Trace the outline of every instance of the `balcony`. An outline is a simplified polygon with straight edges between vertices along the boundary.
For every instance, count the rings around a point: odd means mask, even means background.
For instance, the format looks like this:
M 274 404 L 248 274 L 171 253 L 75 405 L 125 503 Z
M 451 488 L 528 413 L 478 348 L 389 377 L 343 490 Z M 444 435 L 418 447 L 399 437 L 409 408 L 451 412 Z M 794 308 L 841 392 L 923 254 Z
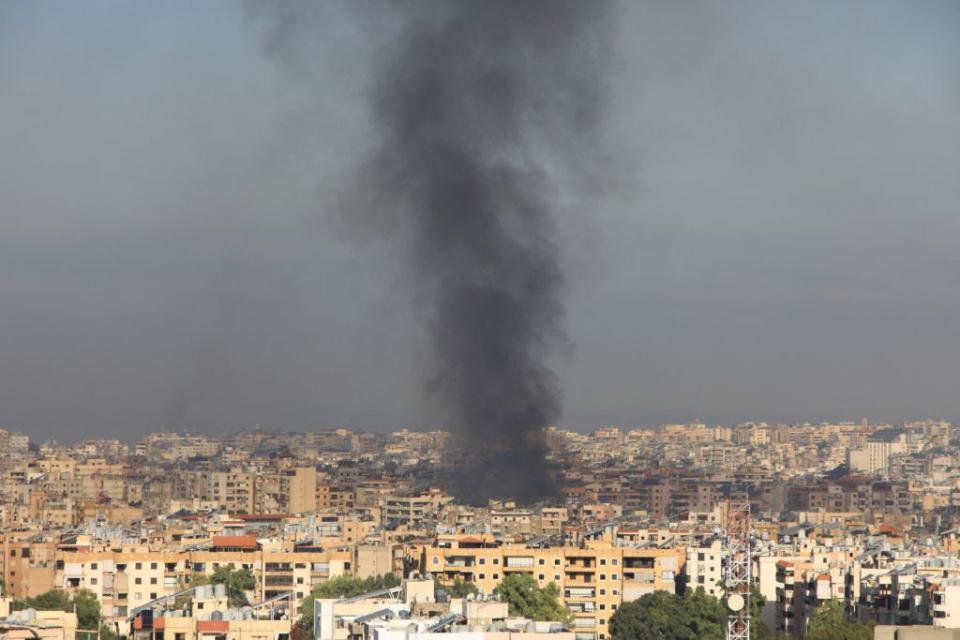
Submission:
M 630 582 L 636 582 L 642 584 L 653 584 L 656 579 L 656 575 L 654 571 L 625 571 L 623 574 L 623 580 Z
M 525 556 L 512 556 L 504 558 L 504 565 L 505 569 L 528 569 L 532 570 L 534 566 L 534 558 Z
M 595 570 L 595 562 L 593 558 L 568 558 L 565 566 L 569 570 L 582 570 L 591 571 Z
M 475 558 L 471 556 L 452 556 L 447 558 L 444 563 L 444 566 L 448 568 L 453 567 L 472 567 L 475 563 Z
M 655 566 L 655 558 L 651 557 L 634 557 L 630 558 L 624 558 L 623 565 L 624 569 L 653 569 Z

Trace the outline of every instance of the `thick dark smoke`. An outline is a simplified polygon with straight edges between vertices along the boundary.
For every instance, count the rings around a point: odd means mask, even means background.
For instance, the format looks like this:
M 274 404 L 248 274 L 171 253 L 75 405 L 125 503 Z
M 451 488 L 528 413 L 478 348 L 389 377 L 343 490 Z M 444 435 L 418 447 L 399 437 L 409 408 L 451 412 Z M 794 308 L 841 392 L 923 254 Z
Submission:
M 352 2 L 347 5 L 370 42 L 387 42 L 374 54 L 366 97 L 372 119 L 372 154 L 362 162 L 342 210 L 388 239 L 410 262 L 414 299 L 427 328 L 431 347 L 425 381 L 431 398 L 446 411 L 445 419 L 461 436 L 465 453 L 451 487 L 462 499 L 478 503 L 495 496 L 529 502 L 552 495 L 554 489 L 545 464 L 541 430 L 561 417 L 561 394 L 548 357 L 567 343 L 562 326 L 564 283 L 555 230 L 557 202 L 563 190 L 596 172 L 597 131 L 603 115 L 611 7 L 608 0 L 414 0 L 407 2 Z M 265 43 L 267 52 L 308 79 L 310 65 L 325 63 L 323 56 L 289 56 L 294 50 L 310 52 L 313 38 L 336 38 L 326 4 L 309 2 L 259 3 L 251 4 L 254 17 L 265 17 L 273 26 Z
M 370 97 L 379 143 L 363 184 L 374 191 L 381 220 L 393 239 L 402 240 L 414 267 L 418 303 L 424 306 L 432 347 L 428 385 L 465 441 L 467 457 L 453 488 L 464 500 L 479 501 L 491 497 L 512 497 L 525 502 L 552 495 L 552 485 L 545 465 L 540 430 L 560 418 L 561 393 L 546 359 L 565 341 L 562 325 L 564 280 L 555 239 L 556 174 L 561 167 L 576 167 L 600 120 L 604 94 L 603 77 L 608 5 L 596 0 L 445 0 L 405 4 L 407 25 L 378 61 Z

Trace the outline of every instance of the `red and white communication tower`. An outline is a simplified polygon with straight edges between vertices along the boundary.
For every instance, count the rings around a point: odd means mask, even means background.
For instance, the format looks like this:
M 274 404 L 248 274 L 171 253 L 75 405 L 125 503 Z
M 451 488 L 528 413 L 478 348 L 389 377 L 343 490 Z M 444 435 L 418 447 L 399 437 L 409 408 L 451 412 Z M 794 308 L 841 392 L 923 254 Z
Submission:
M 749 500 L 745 497 L 741 500 L 731 500 L 727 502 L 727 509 L 724 538 L 727 560 L 725 573 L 726 603 L 728 610 L 726 640 L 750 640 L 750 605 L 751 571 L 750 531 L 751 525 Z

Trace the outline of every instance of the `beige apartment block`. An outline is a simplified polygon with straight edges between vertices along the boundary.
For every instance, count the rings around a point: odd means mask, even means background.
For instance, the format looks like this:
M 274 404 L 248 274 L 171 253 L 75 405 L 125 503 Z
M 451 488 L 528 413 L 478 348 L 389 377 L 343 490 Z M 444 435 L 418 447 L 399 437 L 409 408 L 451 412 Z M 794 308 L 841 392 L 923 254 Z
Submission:
M 339 575 L 353 573 L 353 559 L 350 547 L 323 549 L 313 547 L 295 550 L 291 548 L 278 551 L 264 548 L 251 536 L 214 537 L 209 544 L 177 549 L 156 550 L 140 546 L 121 546 L 110 548 L 92 548 L 85 544 L 58 545 L 52 586 L 70 591 L 89 589 L 97 595 L 105 618 L 121 621 L 136 608 L 160 597 L 170 595 L 190 585 L 195 574 L 212 575 L 218 568 L 226 566 L 251 570 L 256 578 L 256 586 L 250 595 L 252 600 L 260 601 L 292 592 L 294 606 L 298 606 L 315 585 Z
M 505 576 L 515 573 L 525 573 L 532 576 L 542 588 L 552 583 L 560 589 L 564 600 L 575 616 L 574 627 L 580 639 L 594 638 L 604 640 L 609 636 L 609 619 L 624 600 L 633 600 L 656 590 L 676 591 L 679 576 L 684 568 L 686 557 L 685 549 L 635 548 L 618 547 L 607 541 L 588 542 L 585 547 L 561 547 L 535 548 L 522 545 L 499 545 L 491 539 L 468 537 L 440 537 L 434 545 L 422 547 L 421 570 L 436 576 L 446 584 L 458 579 L 474 584 L 485 594 L 490 594 Z
M 0 619 L 8 620 L 10 616 L 14 615 L 15 624 L 23 624 L 24 628 L 11 627 L 4 630 L 3 637 L 7 640 L 75 640 L 78 626 L 76 613 L 71 612 L 42 610 L 30 612 L 22 611 L 16 613 L 12 611 L 13 598 L 4 597 L 0 599 Z
M 298 514 L 310 513 L 317 510 L 316 490 L 317 486 L 317 473 L 315 467 L 299 467 L 285 471 L 281 477 L 281 491 L 285 494 L 287 503 L 286 508 L 289 513 Z

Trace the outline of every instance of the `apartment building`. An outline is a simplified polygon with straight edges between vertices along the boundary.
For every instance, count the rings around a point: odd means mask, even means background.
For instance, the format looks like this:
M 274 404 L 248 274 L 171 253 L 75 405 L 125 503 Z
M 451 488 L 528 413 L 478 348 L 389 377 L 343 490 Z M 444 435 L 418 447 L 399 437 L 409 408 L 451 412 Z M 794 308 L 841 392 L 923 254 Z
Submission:
M 286 470 L 281 473 L 280 491 L 285 497 L 286 512 L 297 514 L 313 512 L 317 509 L 316 491 L 317 487 L 317 473 L 315 467 L 309 466 L 304 466 Z
M 4 587 L 4 594 L 18 600 L 39 595 L 53 588 L 56 558 L 56 544 L 43 538 L 38 531 L 9 531 L 0 535 L 2 547 L 2 572 Z
M 525 573 L 532 576 L 542 588 L 552 583 L 560 589 L 566 604 L 574 614 L 574 629 L 581 640 L 603 640 L 609 636 L 609 619 L 624 600 L 633 600 L 656 590 L 676 592 L 686 555 L 683 549 L 637 548 L 617 547 L 609 541 L 589 541 L 582 547 L 531 547 L 523 545 L 501 545 L 487 537 L 439 537 L 435 543 L 422 549 L 421 568 L 446 583 L 459 579 L 476 585 L 482 593 L 490 594 L 505 576 L 515 573 Z
M 79 539 L 75 544 L 58 544 L 51 586 L 67 590 L 88 589 L 98 596 L 104 618 L 122 623 L 133 610 L 159 598 L 172 594 L 190 585 L 195 574 L 212 575 L 218 568 L 226 566 L 251 570 L 257 581 L 251 599 L 264 600 L 290 593 L 294 606 L 298 606 L 315 585 L 336 576 L 352 572 L 352 552 L 349 547 L 324 549 L 310 545 L 291 545 L 272 542 L 266 548 L 252 536 L 215 536 L 207 542 L 190 547 L 158 549 L 133 544 L 93 545 Z
M 432 489 L 411 495 L 392 495 L 387 497 L 384 508 L 383 517 L 385 521 L 404 522 L 413 527 L 419 527 L 429 522 L 437 520 L 445 506 L 453 501 L 452 497 L 436 489 Z
M 0 620 L 4 621 L 3 637 L 7 640 L 75 640 L 78 624 L 76 613 L 57 610 L 29 610 L 13 612 L 13 598 L 3 596 L 0 600 Z
M 214 504 L 233 513 L 251 513 L 255 512 L 256 482 L 256 474 L 241 467 L 235 467 L 227 471 L 212 471 L 199 473 L 197 478 L 199 495 L 197 496 L 201 501 Z
M 723 576 L 723 564 L 726 553 L 723 547 L 722 540 L 715 538 L 703 546 L 686 548 L 686 559 L 685 572 L 687 579 L 686 588 L 693 589 L 702 588 L 709 595 L 720 598 L 725 592 L 722 582 Z
M 341 511 L 352 509 L 356 502 L 357 498 L 356 491 L 352 486 L 326 483 L 320 482 L 316 488 L 316 509 L 331 509 Z

